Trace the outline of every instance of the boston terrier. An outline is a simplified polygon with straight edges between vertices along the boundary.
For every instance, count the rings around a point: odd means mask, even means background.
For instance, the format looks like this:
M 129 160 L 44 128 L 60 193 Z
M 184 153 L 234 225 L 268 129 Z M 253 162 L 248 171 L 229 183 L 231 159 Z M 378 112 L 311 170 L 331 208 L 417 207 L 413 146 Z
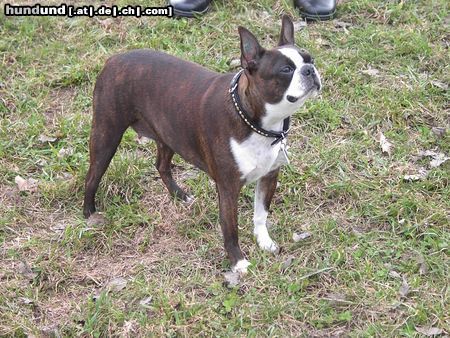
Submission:
M 254 205 L 254 234 L 261 249 L 276 253 L 279 248 L 269 235 L 266 225 L 269 207 L 276 188 L 280 165 L 287 162 L 286 141 L 291 117 L 307 99 L 317 95 L 321 88 L 321 80 L 312 58 L 307 52 L 295 46 L 293 22 L 286 14 L 282 19 L 282 26 L 278 46 L 269 50 L 262 48 L 252 33 L 243 27 L 239 27 L 242 70 L 236 74 L 220 74 L 193 63 L 154 50 L 135 50 L 113 56 L 107 61 L 96 82 L 93 99 L 93 119 L 90 137 L 90 165 L 85 182 L 84 214 L 86 218 L 95 212 L 95 196 L 100 181 L 117 149 L 125 130 L 131 126 L 138 134 L 155 140 L 157 148 L 156 167 L 163 182 L 171 194 L 185 201 L 189 201 L 193 198 L 182 190 L 173 179 L 171 171 L 171 159 L 176 152 L 184 159 L 207 173 L 215 182 L 219 199 L 220 221 L 225 248 L 231 263 L 232 272 L 245 273 L 250 263 L 245 259 L 238 242 L 238 199 L 240 191 L 244 184 L 256 182 Z

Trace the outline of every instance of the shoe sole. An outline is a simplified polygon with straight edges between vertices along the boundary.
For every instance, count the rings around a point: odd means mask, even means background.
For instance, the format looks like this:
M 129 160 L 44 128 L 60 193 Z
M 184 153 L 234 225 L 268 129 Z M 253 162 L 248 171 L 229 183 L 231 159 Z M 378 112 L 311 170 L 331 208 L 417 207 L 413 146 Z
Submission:
M 299 10 L 300 15 L 307 19 L 318 21 L 324 21 L 333 19 L 336 13 L 336 10 L 328 14 L 313 14 L 305 12 L 300 9 Z
M 196 16 L 204 14 L 209 10 L 209 6 L 202 11 L 185 11 L 179 10 L 175 8 L 173 10 L 174 16 L 181 17 L 185 17 L 192 18 Z

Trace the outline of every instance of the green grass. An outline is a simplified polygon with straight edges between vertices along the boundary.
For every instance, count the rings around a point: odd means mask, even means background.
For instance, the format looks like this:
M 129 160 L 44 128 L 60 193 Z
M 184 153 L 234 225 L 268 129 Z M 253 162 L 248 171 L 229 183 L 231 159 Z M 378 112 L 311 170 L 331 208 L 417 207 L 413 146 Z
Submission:
M 290 140 L 291 164 L 283 168 L 270 217 L 273 237 L 284 249 L 275 257 L 258 249 L 252 234 L 252 186 L 242 189 L 239 218 L 241 246 L 254 266 L 235 289 L 224 288 L 222 273 L 229 269 L 219 232 L 216 190 L 208 177 L 176 156 L 174 177 L 198 197 L 190 207 L 169 198 L 154 167 L 155 144 L 138 145 L 135 133 L 128 131 L 98 191 L 98 207 L 105 212 L 107 223 L 90 225 L 82 218 L 83 183 L 87 169 L 92 90 L 97 75 L 109 55 L 135 48 L 155 48 L 204 65 L 219 72 L 228 72 L 230 60 L 239 57 L 238 24 L 249 28 L 267 48 L 276 45 L 282 12 L 299 19 L 290 1 L 214 1 L 210 13 L 198 19 L 118 18 L 107 24 L 91 18 L 0 17 L 0 336 L 52 335 L 71 336 L 284 336 L 420 337 L 416 327 L 437 327 L 449 334 L 449 289 L 450 161 L 430 171 L 424 180 L 407 183 L 402 177 L 429 165 L 429 159 L 416 159 L 420 151 L 433 150 L 450 155 L 449 95 L 442 85 L 449 84 L 448 2 L 443 0 L 425 1 L 388 1 L 356 0 L 339 3 L 337 20 L 311 24 L 296 33 L 297 44 L 313 53 L 324 84 L 323 94 L 295 115 Z M 38 180 L 37 192 L 19 192 L 14 180 L 17 175 Z M 381 131 L 393 145 L 392 155 L 383 154 L 376 139 Z M 107 291 L 106 284 L 118 277 L 126 278 L 127 286 L 122 291 Z M 292 233 L 308 230 L 313 236 L 294 244 Z M 403 298 L 399 293 L 403 278 L 409 284 L 409 293 Z M 58 138 L 55 142 L 39 142 L 40 134 Z M 435 127 L 447 129 L 443 136 L 432 131 Z M 286 270 L 282 265 L 290 256 L 294 259 Z M 363 72 L 372 68 L 379 71 L 375 76 Z M 134 2 L 148 6 L 149 1 Z M 61 156 L 62 148 L 70 151 Z

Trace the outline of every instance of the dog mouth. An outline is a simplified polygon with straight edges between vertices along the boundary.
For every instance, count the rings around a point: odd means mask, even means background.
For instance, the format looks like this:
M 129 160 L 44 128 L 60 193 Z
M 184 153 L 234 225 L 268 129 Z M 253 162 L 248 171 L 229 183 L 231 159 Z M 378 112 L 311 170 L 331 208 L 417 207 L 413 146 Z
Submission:
M 312 95 L 320 93 L 321 87 L 319 84 L 314 83 L 310 88 L 306 90 L 305 94 L 304 94 L 300 96 L 295 96 L 289 95 L 285 98 L 291 103 L 294 103 L 300 100 L 305 99 L 312 94 Z

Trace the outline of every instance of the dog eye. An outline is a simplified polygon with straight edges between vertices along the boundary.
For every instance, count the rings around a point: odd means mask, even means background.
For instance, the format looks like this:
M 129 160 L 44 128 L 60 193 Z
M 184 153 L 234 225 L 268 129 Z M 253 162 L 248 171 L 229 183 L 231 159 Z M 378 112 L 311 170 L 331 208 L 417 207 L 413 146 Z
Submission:
M 291 66 L 287 65 L 288 66 L 284 66 L 280 71 L 282 73 L 288 74 L 293 72 L 294 70 Z

